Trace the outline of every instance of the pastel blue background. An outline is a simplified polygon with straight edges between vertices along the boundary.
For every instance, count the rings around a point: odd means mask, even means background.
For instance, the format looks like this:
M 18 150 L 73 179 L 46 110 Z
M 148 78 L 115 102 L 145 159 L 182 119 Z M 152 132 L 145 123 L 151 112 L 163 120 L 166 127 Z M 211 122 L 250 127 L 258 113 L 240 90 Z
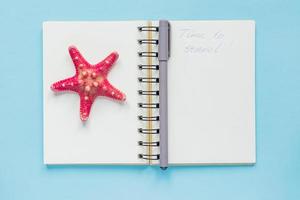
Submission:
M 44 1 L 32 0 L 20 1 L 12 0 L 8 1 L 0 0 L 0 105 L 1 110 L 0 121 L 0 200 L 32 200 L 127 199 L 194 199 L 263 200 L 300 199 L 300 37 L 300 0 L 229 0 L 225 1 L 207 0 L 160 1 L 156 0 L 143 1 L 139 0 L 111 1 L 88 0 L 79 2 L 54 0 Z M 216 166 L 194 167 L 173 167 L 164 172 L 155 168 L 139 167 L 67 166 L 46 167 L 43 163 L 42 150 L 42 22 L 46 20 L 101 20 L 156 19 L 161 18 L 176 19 L 256 19 L 256 42 L 257 146 L 257 164 L 253 166 Z

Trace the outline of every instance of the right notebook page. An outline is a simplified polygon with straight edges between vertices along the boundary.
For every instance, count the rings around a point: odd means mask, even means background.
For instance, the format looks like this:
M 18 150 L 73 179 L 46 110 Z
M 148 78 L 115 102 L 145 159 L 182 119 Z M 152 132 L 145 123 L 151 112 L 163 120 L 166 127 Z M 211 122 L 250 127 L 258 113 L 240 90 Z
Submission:
M 171 56 L 169 60 L 168 73 L 169 137 L 169 164 L 253 164 L 256 160 L 255 133 L 255 22 L 250 20 L 244 21 L 171 21 Z

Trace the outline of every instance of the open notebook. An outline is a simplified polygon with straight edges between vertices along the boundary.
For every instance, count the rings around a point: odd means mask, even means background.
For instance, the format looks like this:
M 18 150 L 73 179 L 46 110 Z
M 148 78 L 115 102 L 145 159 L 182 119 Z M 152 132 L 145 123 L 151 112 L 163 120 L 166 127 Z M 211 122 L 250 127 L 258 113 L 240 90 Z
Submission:
M 109 164 L 138 165 L 159 164 L 154 155 L 159 155 L 159 149 L 156 145 L 148 146 L 143 144 L 159 142 L 159 110 L 156 106 L 142 109 L 141 105 L 156 104 L 159 99 L 159 84 L 155 81 L 159 74 L 158 62 L 156 57 L 141 56 L 138 52 L 157 52 L 159 44 L 155 44 L 159 34 L 155 29 L 159 21 L 110 21 L 108 22 L 44 22 L 43 27 L 44 135 L 44 164 Z M 255 25 L 254 21 L 170 21 L 170 58 L 168 64 L 168 95 L 169 161 L 170 165 L 201 164 L 254 164 L 256 159 L 255 142 Z M 111 52 L 115 51 L 119 52 L 119 58 L 109 73 L 108 78 L 111 83 L 125 93 L 128 99 L 123 103 L 119 103 L 104 97 L 98 97 L 94 103 L 87 123 L 82 123 L 79 117 L 79 96 L 74 93 L 56 94 L 50 90 L 51 83 L 75 75 L 74 66 L 68 52 L 69 45 L 76 45 L 86 59 L 91 63 L 96 63 L 104 58 Z M 152 27 L 154 30 L 140 30 L 136 27 Z M 144 81 L 139 78 L 153 78 L 154 82 Z M 140 155 L 149 155 L 150 160 Z M 150 117 L 154 120 L 147 121 Z

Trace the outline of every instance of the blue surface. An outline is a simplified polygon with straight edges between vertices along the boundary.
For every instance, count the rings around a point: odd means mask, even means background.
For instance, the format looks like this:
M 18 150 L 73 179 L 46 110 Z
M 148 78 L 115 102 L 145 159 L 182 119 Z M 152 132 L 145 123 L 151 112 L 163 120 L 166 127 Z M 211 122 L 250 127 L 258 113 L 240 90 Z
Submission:
M 121 1 L 83 1 L 76 3 L 69 1 L 50 0 L 46 2 L 30 0 L 24 1 L 1 1 L 0 8 L 0 68 L 1 72 L 0 87 L 1 114 L 0 119 L 1 126 L 0 135 L 0 200 L 61 200 L 70 199 L 74 200 L 85 199 L 123 199 L 127 197 L 133 199 L 183 199 L 187 196 L 191 199 L 265 200 L 290 199 L 300 199 L 300 41 L 300 1 L 296 0 L 229 0 L 225 1 L 207 0 L 163 1 L 153 0 L 145 2 L 139 0 Z M 159 18 L 176 19 L 255 19 L 257 24 L 256 56 L 257 104 L 257 164 L 253 166 L 187 167 L 173 167 L 164 172 L 156 168 L 138 167 L 65 166 L 49 167 L 43 166 L 42 151 L 42 24 L 43 20 L 100 20 L 155 19 Z

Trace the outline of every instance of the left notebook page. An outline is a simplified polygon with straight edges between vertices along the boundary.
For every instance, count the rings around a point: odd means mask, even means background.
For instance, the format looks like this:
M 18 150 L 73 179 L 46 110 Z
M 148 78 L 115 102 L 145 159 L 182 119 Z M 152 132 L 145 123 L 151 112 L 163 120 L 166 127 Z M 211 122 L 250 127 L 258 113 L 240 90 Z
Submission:
M 43 66 L 44 122 L 44 164 L 51 164 L 147 164 L 136 155 L 141 152 L 136 142 L 141 139 L 137 133 L 138 123 L 137 119 L 138 113 L 138 97 L 137 93 L 138 87 L 138 72 L 137 65 L 139 61 L 137 56 L 138 46 L 137 40 L 138 36 L 137 27 L 144 23 L 143 21 L 126 21 L 122 22 L 43 22 Z M 118 59 L 114 64 L 107 77 L 111 84 L 126 94 L 126 101 L 121 103 L 105 97 L 99 97 L 95 100 L 90 113 L 89 119 L 84 123 L 80 120 L 79 113 L 80 100 L 78 94 L 70 92 L 58 93 L 53 92 L 50 88 L 52 83 L 75 75 L 75 69 L 67 48 L 72 45 L 76 46 L 88 62 L 92 64 L 96 64 L 102 60 L 112 52 L 117 51 L 119 55 Z

